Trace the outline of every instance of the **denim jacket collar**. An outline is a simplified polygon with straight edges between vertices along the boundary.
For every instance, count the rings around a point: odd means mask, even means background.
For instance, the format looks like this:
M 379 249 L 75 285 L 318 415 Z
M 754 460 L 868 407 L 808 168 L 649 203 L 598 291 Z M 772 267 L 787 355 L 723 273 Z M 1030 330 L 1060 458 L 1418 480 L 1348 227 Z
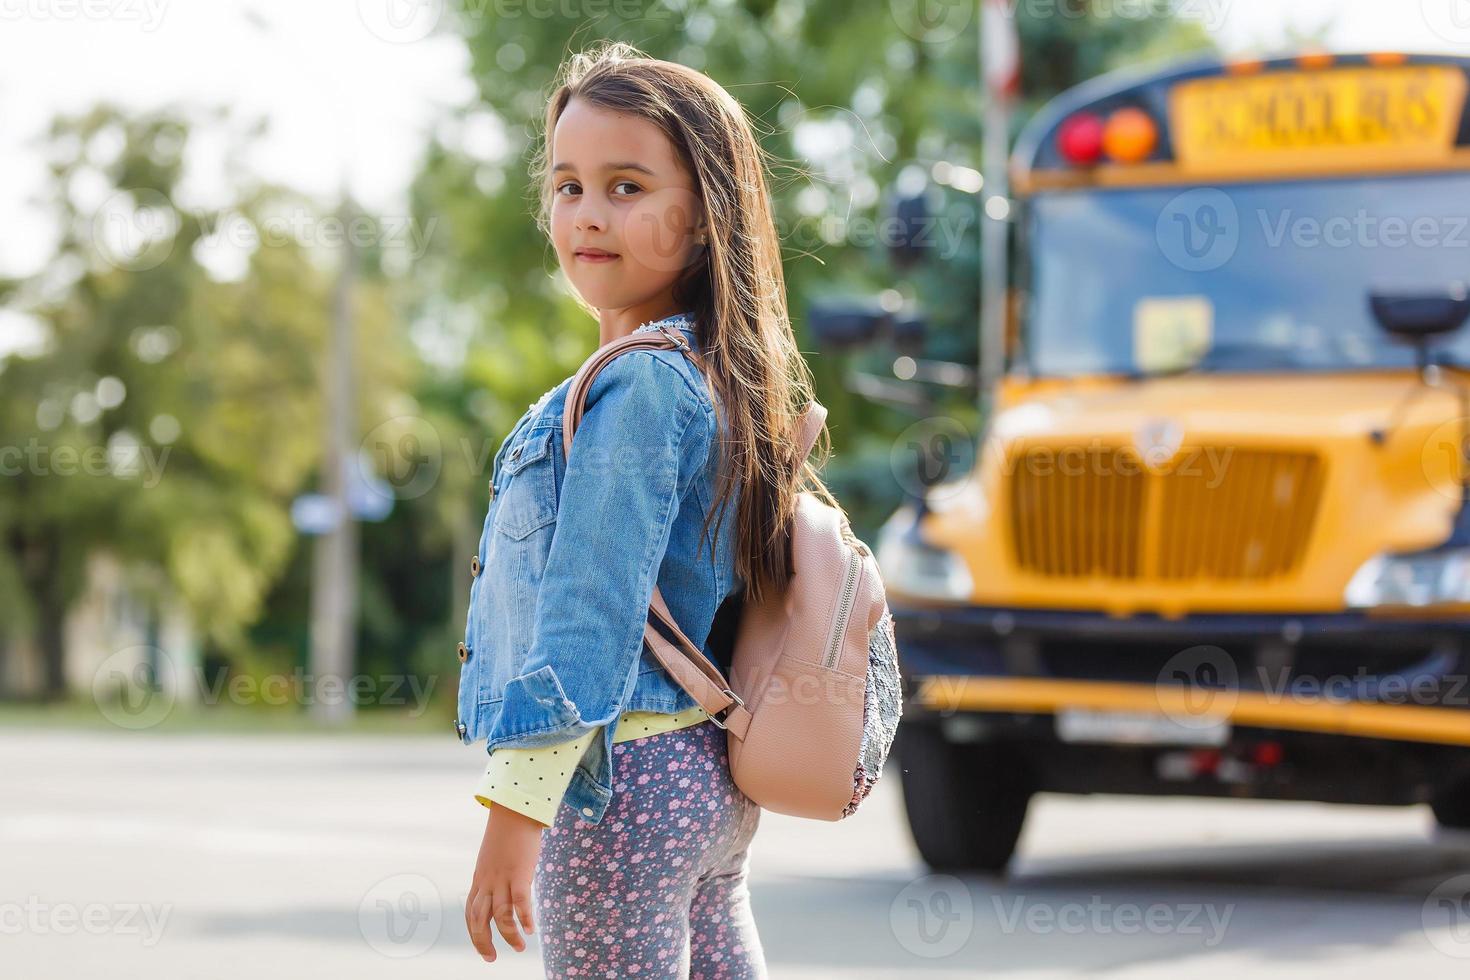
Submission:
M 663 325 L 678 328 L 690 341 L 697 353 L 698 348 L 695 344 L 694 316 L 692 312 L 685 312 L 677 313 L 659 320 L 647 322 L 634 329 L 631 333 L 638 333 L 658 331 Z

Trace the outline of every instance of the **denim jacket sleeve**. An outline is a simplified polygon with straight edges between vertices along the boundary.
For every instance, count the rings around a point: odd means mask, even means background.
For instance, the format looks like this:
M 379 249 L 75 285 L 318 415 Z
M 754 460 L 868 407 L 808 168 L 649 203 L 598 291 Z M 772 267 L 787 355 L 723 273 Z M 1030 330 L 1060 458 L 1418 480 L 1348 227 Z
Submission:
M 535 604 L 529 648 L 522 672 L 506 681 L 502 711 L 487 737 L 487 752 L 500 747 L 536 747 L 574 739 L 598 727 L 614 723 L 636 679 L 648 607 L 680 503 L 705 464 L 715 433 L 714 412 L 678 367 L 663 358 L 670 352 L 641 349 L 620 354 L 600 369 L 588 391 L 585 411 L 577 427 L 558 498 L 555 526 Z

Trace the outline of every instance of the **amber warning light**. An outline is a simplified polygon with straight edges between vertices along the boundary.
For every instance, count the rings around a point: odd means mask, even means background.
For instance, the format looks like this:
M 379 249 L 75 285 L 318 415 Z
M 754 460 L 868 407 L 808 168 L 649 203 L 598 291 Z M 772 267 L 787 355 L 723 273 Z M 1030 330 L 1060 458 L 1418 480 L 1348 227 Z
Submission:
M 1064 160 L 1075 166 L 1092 166 L 1105 156 L 1118 163 L 1137 163 L 1148 158 L 1158 142 L 1158 127 L 1146 111 L 1135 107 L 1123 107 L 1113 112 L 1105 119 L 1093 112 L 1079 112 L 1066 119 L 1059 127 L 1057 133 L 1058 148 Z

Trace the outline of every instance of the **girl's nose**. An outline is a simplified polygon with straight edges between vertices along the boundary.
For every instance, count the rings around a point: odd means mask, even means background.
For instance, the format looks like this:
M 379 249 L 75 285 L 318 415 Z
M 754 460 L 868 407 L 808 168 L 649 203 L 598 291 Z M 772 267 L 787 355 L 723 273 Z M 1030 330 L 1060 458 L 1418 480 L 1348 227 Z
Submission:
M 583 203 L 578 207 L 574 225 L 579 232 L 594 231 L 607 231 L 607 219 L 604 211 L 600 206 Z

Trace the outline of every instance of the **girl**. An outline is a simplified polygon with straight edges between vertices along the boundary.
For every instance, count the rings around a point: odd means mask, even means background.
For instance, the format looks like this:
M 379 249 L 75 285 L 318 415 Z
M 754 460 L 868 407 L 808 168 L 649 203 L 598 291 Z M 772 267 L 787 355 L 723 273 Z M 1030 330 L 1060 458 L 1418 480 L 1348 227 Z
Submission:
M 562 414 L 569 378 L 532 405 L 502 445 L 494 463 L 490 507 L 475 560 L 466 638 L 461 644 L 458 733 L 466 744 L 485 736 L 490 759 L 475 795 L 489 812 L 466 906 L 467 928 L 483 959 L 496 959 L 491 923 L 518 952 L 539 922 L 543 960 L 549 977 L 764 977 L 766 969 L 747 889 L 748 857 L 760 810 L 729 778 L 725 732 L 661 666 L 641 641 L 655 582 L 684 634 L 724 668 L 714 622 L 729 600 L 779 594 L 789 580 L 788 519 L 798 489 L 826 489 L 793 447 L 797 414 L 813 392 L 791 328 L 762 152 L 742 109 L 724 89 L 699 72 L 611 42 L 574 57 L 561 67 L 534 170 L 542 201 L 538 219 L 582 305 L 598 319 L 601 346 L 637 331 L 659 331 L 688 350 L 638 349 L 613 358 L 595 377 L 567 459 L 562 450 Z

